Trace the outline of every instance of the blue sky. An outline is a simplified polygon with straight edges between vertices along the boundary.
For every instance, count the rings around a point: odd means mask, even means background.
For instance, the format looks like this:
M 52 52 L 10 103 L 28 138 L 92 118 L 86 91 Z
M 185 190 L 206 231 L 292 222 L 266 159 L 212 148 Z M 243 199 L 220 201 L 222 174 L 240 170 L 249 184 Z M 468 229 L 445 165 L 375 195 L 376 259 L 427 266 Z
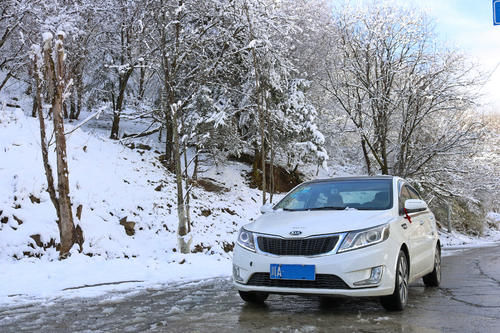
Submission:
M 490 79 L 480 92 L 484 94 L 482 111 L 500 113 L 500 26 L 493 26 L 493 17 L 492 0 L 385 0 L 390 3 L 423 11 L 433 18 L 435 23 L 435 31 L 443 42 L 443 46 L 461 49 L 480 66 L 481 70 L 487 73 L 492 73 Z M 370 3 L 375 0 L 348 0 L 347 3 Z M 347 0 L 330 0 L 336 3 L 341 3 Z
M 493 17 L 492 0 L 421 0 L 416 2 L 416 6 L 420 7 L 436 20 L 436 32 L 450 45 L 461 49 L 470 55 L 474 60 L 478 62 L 484 71 L 493 72 L 488 83 L 482 88 L 484 106 L 484 110 L 500 113 L 500 26 L 493 26 Z M 403 1 L 399 0 L 395 3 L 408 4 L 408 1 Z

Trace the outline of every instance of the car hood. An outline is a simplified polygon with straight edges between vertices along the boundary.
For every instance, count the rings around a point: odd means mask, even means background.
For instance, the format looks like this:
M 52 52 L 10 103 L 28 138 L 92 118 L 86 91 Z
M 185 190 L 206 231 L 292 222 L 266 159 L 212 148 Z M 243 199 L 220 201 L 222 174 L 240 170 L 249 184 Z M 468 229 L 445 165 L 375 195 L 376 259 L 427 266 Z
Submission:
M 344 210 L 331 210 L 329 211 L 279 211 L 263 214 L 256 221 L 245 226 L 246 230 L 254 232 L 279 236 L 289 238 L 294 236 L 289 235 L 291 231 L 301 231 L 300 238 L 316 235 L 345 232 L 373 227 L 382 224 L 392 221 L 395 217 L 392 210 L 378 211 Z

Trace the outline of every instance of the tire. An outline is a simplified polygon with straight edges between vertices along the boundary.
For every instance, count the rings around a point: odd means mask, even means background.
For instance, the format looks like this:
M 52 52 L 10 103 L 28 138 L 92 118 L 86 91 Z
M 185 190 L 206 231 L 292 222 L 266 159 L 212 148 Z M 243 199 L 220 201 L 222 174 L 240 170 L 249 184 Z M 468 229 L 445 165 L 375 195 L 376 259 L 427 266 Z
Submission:
M 395 287 L 393 295 L 383 296 L 380 299 L 381 303 L 384 308 L 389 311 L 402 311 L 405 307 L 407 303 L 408 299 L 408 290 L 409 268 L 408 261 L 405 253 L 401 249 L 398 256 L 396 270 Z
M 255 304 L 261 304 L 265 302 L 269 295 L 268 293 L 260 292 L 251 292 L 239 291 L 240 296 L 245 302 Z
M 434 261 L 434 270 L 430 273 L 424 276 L 423 279 L 425 286 L 433 287 L 437 287 L 440 285 L 441 279 L 441 250 L 439 244 L 436 247 Z

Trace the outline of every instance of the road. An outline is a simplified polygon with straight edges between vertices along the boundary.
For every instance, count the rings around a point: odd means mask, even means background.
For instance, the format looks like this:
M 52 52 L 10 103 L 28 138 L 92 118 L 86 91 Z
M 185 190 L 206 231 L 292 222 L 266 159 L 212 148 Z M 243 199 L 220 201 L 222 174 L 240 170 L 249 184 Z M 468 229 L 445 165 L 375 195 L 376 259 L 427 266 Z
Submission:
M 145 290 L 126 296 L 112 293 L 96 298 L 56 300 L 46 304 L 39 302 L 18 306 L 0 307 L 0 332 L 200 332 L 419 332 L 500 332 L 500 246 L 459 251 L 443 258 L 443 281 L 440 288 L 426 288 L 420 281 L 411 285 L 409 304 L 403 313 L 386 312 L 379 304 L 377 299 L 335 299 L 329 302 L 322 302 L 318 297 L 307 297 L 271 295 L 264 306 L 245 305 L 232 287 L 229 279 L 220 279 Z

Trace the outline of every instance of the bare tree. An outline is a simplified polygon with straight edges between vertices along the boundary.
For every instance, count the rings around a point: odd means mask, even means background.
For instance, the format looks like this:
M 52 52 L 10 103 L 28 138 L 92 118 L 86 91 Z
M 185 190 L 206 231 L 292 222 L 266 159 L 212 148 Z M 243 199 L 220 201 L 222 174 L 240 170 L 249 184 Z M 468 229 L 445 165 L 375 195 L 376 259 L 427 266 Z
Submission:
M 423 166 L 437 156 L 472 142 L 474 135 L 471 134 L 474 124 L 465 129 L 459 121 L 463 113 L 474 105 L 475 97 L 474 92 L 480 82 L 473 66 L 468 64 L 463 57 L 453 52 L 439 50 L 432 42 L 431 24 L 425 16 L 384 4 L 374 4 L 364 12 L 344 8 L 332 21 L 336 31 L 332 39 L 332 51 L 326 62 L 327 79 L 324 83 L 324 88 L 332 98 L 333 103 L 346 114 L 358 132 L 368 174 L 373 172 L 372 162 L 382 174 L 393 174 L 407 177 L 416 175 Z M 449 119 L 449 129 L 440 136 L 431 135 L 424 138 L 425 128 L 443 117 Z
M 259 125 L 260 143 L 260 150 L 259 154 L 256 154 L 256 160 L 258 160 L 257 156 L 260 156 L 261 163 L 262 177 L 261 185 L 262 189 L 262 204 L 266 204 L 266 192 L 267 192 L 266 175 L 266 113 L 264 109 L 264 92 L 262 91 L 260 73 L 260 66 L 256 51 L 256 47 L 257 41 L 254 32 L 252 18 L 249 13 L 248 3 L 245 1 L 244 6 L 245 13 L 247 20 L 250 39 L 250 45 L 252 52 L 252 60 L 254 72 L 255 84 L 255 98 L 257 106 L 257 110 Z
M 63 259 L 67 257 L 71 248 L 75 242 L 77 232 L 74 225 L 69 194 L 69 173 L 67 161 L 66 146 L 63 117 L 63 104 L 65 96 L 70 87 L 64 79 L 65 75 L 65 71 L 64 60 L 65 56 L 63 44 L 64 38 L 64 33 L 60 32 L 57 35 L 57 40 L 54 42 L 50 33 L 44 33 L 43 55 L 39 52 L 35 52 L 34 57 L 35 80 L 37 87 L 36 91 L 37 107 L 37 111 L 40 124 L 41 144 L 44 167 L 48 185 L 48 191 L 57 213 L 60 236 L 60 258 Z M 42 82 L 48 85 L 52 85 L 54 93 L 52 97 L 50 112 L 52 116 L 55 135 L 56 152 L 57 160 L 57 196 L 56 193 L 54 179 L 51 166 L 48 157 L 48 145 L 46 134 L 46 130 L 42 105 Z M 44 80 L 42 81 L 42 68 L 45 68 L 45 73 Z M 55 60 L 53 57 L 53 43 L 55 46 Z M 36 46 L 34 50 L 40 50 Z
M 147 51 L 143 44 L 143 40 L 147 25 L 144 19 L 147 12 L 141 7 L 145 4 L 136 1 L 124 0 L 119 0 L 114 7 L 117 13 L 114 17 L 119 23 L 119 30 L 110 32 L 110 49 L 112 50 L 115 43 L 119 46 L 117 50 L 111 54 L 116 62 L 106 66 L 115 70 L 118 78 L 117 93 L 113 85 L 111 92 L 113 106 L 113 119 L 110 138 L 114 139 L 118 139 L 119 133 L 119 125 L 125 100 L 125 96 L 129 81 L 135 69 L 141 66 Z
M 26 58 L 24 56 L 28 50 L 26 49 L 25 40 L 31 32 L 26 30 L 29 20 L 33 15 L 31 6 L 32 2 L 25 0 L 2 0 L 0 8 L 0 74 L 6 75 L 0 78 L 0 91 L 4 88 L 9 80 L 13 78 L 20 79 L 26 79 L 21 75 L 27 66 Z

